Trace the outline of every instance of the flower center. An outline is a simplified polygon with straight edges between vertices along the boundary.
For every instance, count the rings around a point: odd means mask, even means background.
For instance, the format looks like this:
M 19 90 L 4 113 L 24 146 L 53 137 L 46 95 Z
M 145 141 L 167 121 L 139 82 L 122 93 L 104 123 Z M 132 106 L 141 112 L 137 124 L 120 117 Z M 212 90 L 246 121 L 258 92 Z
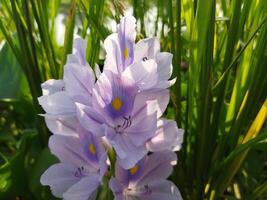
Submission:
M 131 175 L 135 175 L 138 171 L 139 170 L 139 166 L 137 165 L 136 165 L 129 170 Z
M 123 53 L 124 59 L 126 60 L 129 56 L 129 51 L 127 47 L 125 47 Z
M 89 144 L 88 146 L 88 150 L 90 154 L 95 155 L 96 154 L 96 150 L 93 144 Z
M 121 108 L 123 104 L 120 98 L 117 97 L 112 100 L 112 105 L 113 109 L 116 109 L 114 110 L 119 111 Z

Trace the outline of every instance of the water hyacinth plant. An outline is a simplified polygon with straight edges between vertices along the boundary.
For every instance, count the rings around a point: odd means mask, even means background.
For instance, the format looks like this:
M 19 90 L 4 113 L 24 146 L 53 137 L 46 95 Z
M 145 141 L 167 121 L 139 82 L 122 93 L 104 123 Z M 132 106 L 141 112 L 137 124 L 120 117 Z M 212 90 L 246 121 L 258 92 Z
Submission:
M 102 73 L 96 68 L 97 80 L 95 80 L 93 71 L 86 62 L 86 42 L 79 38 L 74 41 L 75 53 L 67 56 L 67 62 L 64 68 L 63 80 L 48 80 L 41 86 L 44 90 L 43 95 L 38 100 L 46 112 L 45 117 L 48 121 L 48 126 L 53 134 L 49 140 L 49 146 L 52 153 L 58 157 L 61 162 L 50 167 L 41 177 L 41 184 L 50 185 L 53 195 L 66 199 L 95 199 L 97 195 L 97 186 L 102 184 L 103 174 L 109 174 L 114 177 L 114 165 L 116 160 L 116 172 L 125 170 L 123 183 L 116 182 L 114 178 L 109 183 L 116 199 L 153 199 L 158 198 L 181 199 L 180 194 L 175 185 L 165 180 L 170 174 L 172 169 L 171 162 L 175 161 L 176 156 L 171 150 L 178 150 L 182 143 L 183 131 L 178 129 L 174 120 L 167 123 L 161 122 L 168 120 L 160 118 L 165 110 L 169 101 L 169 92 L 166 88 L 170 85 L 168 80 L 171 76 L 172 66 L 171 62 L 172 56 L 166 53 L 160 53 L 158 40 L 153 38 L 140 41 L 135 49 L 135 18 L 130 16 L 122 18 L 118 27 L 118 32 L 111 35 L 105 40 L 107 56 Z M 147 157 L 149 163 L 143 163 L 149 151 L 153 152 L 154 148 L 158 152 Z M 64 130 L 71 127 L 73 133 L 67 136 Z M 153 157 L 159 157 L 164 158 L 158 165 Z M 129 182 L 119 191 L 118 185 L 123 184 L 125 180 Z M 159 75 L 162 68 L 166 68 L 168 73 Z M 89 160 L 91 165 L 95 164 L 94 169 L 83 160 Z M 138 184 L 137 178 L 148 180 Z M 165 160 L 170 155 L 174 158 Z M 106 150 L 110 156 L 108 160 Z M 139 48 L 140 45 L 148 48 Z M 106 168 L 109 162 L 109 170 Z M 171 135 L 173 140 L 169 141 Z M 133 183 L 136 179 L 137 185 Z M 163 180 L 162 184 L 157 183 Z
M 252 1 L 248 0 L 169 0 L 165 1 L 135 0 L 46 0 L 0 0 L 0 199 L 75 199 L 118 200 L 139 199 L 143 200 L 178 199 L 267 199 L 266 165 L 267 137 L 266 128 L 267 106 L 266 96 L 267 86 L 267 3 L 263 0 Z

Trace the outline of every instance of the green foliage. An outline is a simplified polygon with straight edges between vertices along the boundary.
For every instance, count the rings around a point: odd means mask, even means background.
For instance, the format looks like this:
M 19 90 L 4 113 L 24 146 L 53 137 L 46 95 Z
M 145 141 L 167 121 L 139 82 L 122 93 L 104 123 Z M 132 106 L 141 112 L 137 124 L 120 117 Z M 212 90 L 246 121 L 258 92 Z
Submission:
M 49 134 L 42 119 L 36 114 L 43 113 L 36 99 L 41 93 L 40 84 L 50 78 L 61 78 L 67 54 L 71 52 L 73 38 L 76 33 L 87 40 L 87 59 L 91 66 L 103 64 L 103 50 L 101 45 L 106 36 L 111 33 L 110 21 L 118 21 L 127 8 L 131 8 L 137 20 L 138 40 L 147 36 L 161 37 L 161 50 L 173 52 L 174 77 L 178 80 L 171 90 L 172 101 L 168 109 L 167 117 L 176 119 L 179 126 L 186 129 L 182 151 L 178 153 L 179 163 L 171 177 L 178 186 L 184 199 L 267 199 L 267 173 L 266 169 L 267 141 L 266 127 L 267 107 L 266 95 L 267 87 L 267 5 L 265 0 L 209 0 L 171 0 L 163 1 L 133 0 L 129 1 L 115 0 L 20 0 L 0 0 L 0 40 L 4 45 L 0 51 L 0 199 L 13 199 L 18 196 L 24 199 L 53 199 L 49 189 L 40 185 L 39 180 L 40 176 L 46 168 L 56 161 L 47 148 L 47 141 Z M 65 32 L 62 45 L 58 43 L 56 33 L 58 29 L 56 22 L 58 14 L 64 15 Z M 104 195 L 112 199 L 112 195 L 102 187 L 99 196 Z
M 0 67 L 1 65 L 0 72 L 0 98 L 3 99 L 11 99 L 28 98 L 26 97 L 30 95 L 29 90 L 28 84 L 26 78 L 21 69 L 15 57 L 12 53 L 11 49 L 7 43 L 5 43 L 0 53 Z

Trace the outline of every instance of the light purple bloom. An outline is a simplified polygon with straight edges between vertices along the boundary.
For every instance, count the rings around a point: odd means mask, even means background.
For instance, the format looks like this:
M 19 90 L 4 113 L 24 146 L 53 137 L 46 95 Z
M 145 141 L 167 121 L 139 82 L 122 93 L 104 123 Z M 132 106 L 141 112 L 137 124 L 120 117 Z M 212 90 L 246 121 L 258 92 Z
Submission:
M 73 54 L 68 55 L 62 80 L 49 80 L 41 85 L 44 94 L 37 99 L 45 111 L 45 119 L 47 126 L 54 135 L 50 137 L 49 144 L 51 152 L 59 158 L 60 162 L 51 166 L 41 177 L 41 184 L 49 185 L 54 195 L 67 200 L 95 200 L 97 193 L 97 189 L 108 169 L 106 148 L 114 148 L 116 155 L 116 176 L 110 180 L 109 184 L 114 194 L 116 200 L 133 200 L 137 199 L 144 200 L 178 200 L 182 199 L 176 186 L 171 182 L 166 180 L 172 172 L 172 166 L 176 164 L 177 158 L 173 151 L 180 150 L 183 139 L 183 130 L 178 128 L 175 121 L 161 118 L 168 105 L 170 97 L 168 87 L 175 83 L 175 79 L 169 81 L 172 73 L 172 54 L 165 52 L 160 52 L 160 41 L 156 38 L 144 39 L 135 44 L 136 32 L 136 21 L 134 17 L 122 17 L 116 33 L 111 34 L 104 42 L 104 46 L 107 53 L 103 73 L 95 65 L 95 73 L 90 67 L 86 60 L 86 43 L 81 39 L 75 39 Z M 148 151 L 153 153 L 148 155 Z
M 122 169 L 117 163 L 116 166 L 115 178 L 111 178 L 109 185 L 115 197 L 115 200 L 136 200 L 134 199 L 143 200 L 181 200 L 182 198 L 178 189 L 172 182 L 166 180 L 168 176 L 172 173 L 172 166 L 176 164 L 176 154 L 170 151 L 166 151 L 162 152 L 157 152 L 145 157 L 140 161 L 132 168 L 128 170 Z
M 74 127 L 78 122 L 76 115 L 76 110 L 75 101 L 87 105 L 91 105 L 92 88 L 93 88 L 95 80 L 94 74 L 92 70 L 86 61 L 85 55 L 86 53 L 86 44 L 84 40 L 77 38 L 74 42 L 74 54 L 68 55 L 67 63 L 64 67 L 64 71 L 63 80 L 57 80 L 51 79 L 45 82 L 41 85 L 43 92 L 43 96 L 39 97 L 38 100 L 40 104 L 47 114 L 44 115 L 48 127 L 50 131 L 56 134 L 65 134 L 63 135 L 75 134 L 75 129 Z
M 124 70 L 128 69 L 131 73 L 133 70 L 127 68 L 132 68 L 136 67 L 135 63 L 147 62 L 152 60 L 156 63 L 154 68 L 150 67 L 144 68 L 143 69 L 139 67 L 139 75 L 146 76 L 145 74 L 151 70 L 155 71 L 153 78 L 154 84 L 150 83 L 150 87 L 145 88 L 148 89 L 163 89 L 167 88 L 175 83 L 175 79 L 169 81 L 172 73 L 172 54 L 165 52 L 160 52 L 160 43 L 158 38 L 150 38 L 141 40 L 135 44 L 136 30 L 135 32 L 136 23 L 135 17 L 127 16 L 122 18 L 118 27 L 118 33 L 114 33 L 107 37 L 104 42 L 104 46 L 107 53 L 104 68 L 104 70 L 108 70 L 121 74 Z M 133 72 L 133 76 L 138 83 L 139 76 L 135 76 Z M 151 78 L 151 72 L 150 75 Z
M 165 110 L 169 100 L 167 90 L 162 90 L 156 94 L 162 98 L 158 99 L 154 98 L 155 94 L 147 95 L 138 92 L 138 88 L 135 83 L 130 79 L 107 70 L 100 76 L 93 90 L 92 107 L 79 104 L 77 104 L 78 117 L 82 125 L 88 130 L 92 129 L 94 134 L 96 134 L 98 137 L 105 136 L 109 142 L 115 149 L 118 156 L 118 160 L 124 168 L 130 168 L 148 152 L 145 142 L 155 135 L 157 126 L 157 119 Z
M 90 199 L 94 199 L 97 191 L 96 190 L 101 183 L 101 181 L 107 169 L 107 155 L 102 145 L 102 142 L 100 138 L 95 138 L 91 133 L 79 128 L 79 137 L 73 136 L 54 135 L 50 137 L 49 143 L 50 151 L 60 159 L 60 163 L 55 164 L 48 168 L 41 177 L 41 183 L 44 185 L 49 185 L 53 194 L 57 197 L 63 198 L 67 200 L 87 200 L 90 196 Z

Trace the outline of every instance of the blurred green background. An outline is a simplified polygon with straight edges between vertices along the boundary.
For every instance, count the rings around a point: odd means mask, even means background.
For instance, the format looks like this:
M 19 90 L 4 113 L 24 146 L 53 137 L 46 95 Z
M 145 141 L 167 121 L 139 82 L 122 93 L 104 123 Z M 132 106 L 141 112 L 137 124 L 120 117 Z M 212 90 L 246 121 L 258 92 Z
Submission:
M 87 59 L 92 68 L 96 63 L 102 66 L 105 55 L 103 48 L 103 41 L 111 33 L 116 31 L 116 25 L 123 14 L 133 14 L 137 20 L 137 40 L 147 37 L 159 37 L 161 41 L 161 51 L 173 52 L 173 76 L 177 78 L 177 82 L 171 89 L 171 100 L 166 117 L 177 120 L 178 125 L 185 130 L 183 149 L 178 154 L 179 161 L 171 178 L 178 186 L 184 199 L 267 199 L 267 127 L 266 123 L 267 109 L 267 0 L 127 0 L 0 0 L 0 199 L 53 199 L 49 189 L 40 185 L 40 175 L 57 159 L 51 155 L 47 147 L 49 133 L 42 118 L 38 114 L 43 113 L 36 99 L 41 95 L 40 84 L 49 78 L 60 79 L 67 54 L 72 52 L 73 38 L 79 36 L 87 40 Z

